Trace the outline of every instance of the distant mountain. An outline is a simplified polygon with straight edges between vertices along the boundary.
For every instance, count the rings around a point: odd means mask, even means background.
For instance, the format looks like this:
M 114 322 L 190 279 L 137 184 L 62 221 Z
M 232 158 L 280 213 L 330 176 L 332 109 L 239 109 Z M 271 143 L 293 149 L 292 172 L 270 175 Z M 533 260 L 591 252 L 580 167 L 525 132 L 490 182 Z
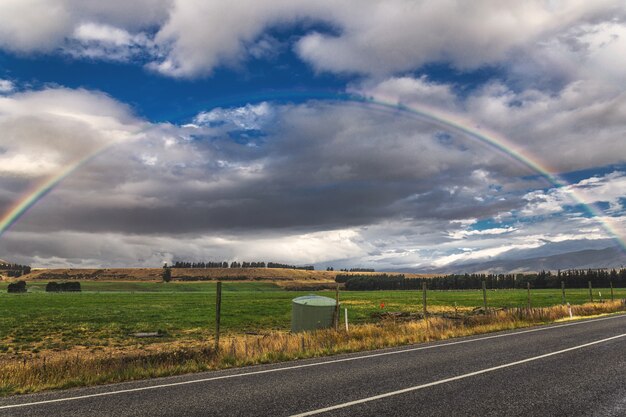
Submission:
M 462 273 L 487 272 L 496 273 L 519 272 L 534 272 L 543 270 L 574 269 L 619 268 L 626 265 L 626 254 L 620 247 L 611 247 L 602 249 L 589 249 L 556 254 L 547 256 L 537 256 L 520 259 L 519 258 L 511 259 L 504 258 L 482 262 L 450 264 L 445 267 L 435 269 L 427 272 L 438 273 Z

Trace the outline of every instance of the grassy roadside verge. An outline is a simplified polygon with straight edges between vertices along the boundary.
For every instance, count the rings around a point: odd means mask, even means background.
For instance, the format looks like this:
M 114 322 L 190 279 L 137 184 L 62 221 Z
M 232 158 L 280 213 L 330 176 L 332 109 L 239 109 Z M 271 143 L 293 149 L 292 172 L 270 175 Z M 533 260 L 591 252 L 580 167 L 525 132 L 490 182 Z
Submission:
M 292 334 L 282 331 L 275 331 L 262 336 L 234 334 L 223 338 L 218 352 L 213 351 L 211 341 L 186 343 L 169 343 L 148 345 L 139 350 L 106 350 L 95 353 L 88 351 L 74 350 L 58 352 L 51 351 L 30 360 L 0 359 L 0 395 L 7 395 L 100 384 L 257 364 L 324 356 L 342 353 L 369 350 L 466 336 L 549 323 L 568 318 L 570 314 L 564 306 L 549 307 L 529 309 L 522 308 L 495 310 L 487 314 L 432 317 L 427 320 L 399 321 L 387 320 L 374 324 L 363 324 L 352 326 L 350 332 L 329 330 L 300 334 Z M 572 313 L 578 318 L 625 311 L 626 307 L 623 301 L 592 303 L 572 306 Z

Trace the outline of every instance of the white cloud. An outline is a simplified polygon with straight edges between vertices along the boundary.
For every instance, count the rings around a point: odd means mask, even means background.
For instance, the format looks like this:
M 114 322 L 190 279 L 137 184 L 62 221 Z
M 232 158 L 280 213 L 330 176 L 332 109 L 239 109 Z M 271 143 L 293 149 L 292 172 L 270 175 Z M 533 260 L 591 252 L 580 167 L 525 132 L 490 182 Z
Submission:
M 617 171 L 602 176 L 594 176 L 569 185 L 558 188 L 554 188 L 547 191 L 539 190 L 527 193 L 524 198 L 528 202 L 525 208 L 522 210 L 523 214 L 530 216 L 557 213 L 561 212 L 568 206 L 579 204 L 581 201 L 586 204 L 592 204 L 605 203 L 609 205 L 609 212 L 621 212 L 623 208 L 620 201 L 626 197 L 626 173 Z
M 626 162 L 626 155 L 623 150 L 622 138 L 626 135 L 626 127 L 623 122 L 626 118 L 626 92 L 600 80 L 581 80 L 570 83 L 557 93 L 530 89 L 515 91 L 499 82 L 491 82 L 461 99 L 454 94 L 451 85 L 434 83 L 425 78 L 393 77 L 377 83 L 371 81 L 352 85 L 350 90 L 382 101 L 401 104 L 437 114 L 441 118 L 474 130 L 501 143 L 505 150 L 512 151 L 553 173 L 566 172 Z
M 545 191 L 539 190 L 528 193 L 523 197 L 528 202 L 520 211 L 521 215 L 530 217 L 563 213 L 566 207 L 581 204 L 589 205 L 593 208 L 595 217 L 590 219 L 574 219 L 570 221 L 589 222 L 596 225 L 602 223 L 620 240 L 626 241 L 626 228 L 623 201 L 626 197 L 626 176 L 624 172 L 617 171 L 601 176 L 594 176 L 566 186 Z M 585 228 L 579 227 L 577 232 L 587 238 L 596 233 L 584 232 Z M 606 230 L 601 230 L 598 238 L 609 236 Z M 597 207 L 601 203 L 607 204 L 609 209 L 603 210 Z M 558 216 L 562 219 L 567 216 Z
M 109 43 L 120 46 L 124 46 L 133 43 L 132 36 L 127 31 L 106 25 L 102 25 L 93 23 L 83 23 L 74 30 L 73 38 L 83 42 L 100 42 Z
M 159 72 L 176 77 L 192 77 L 210 74 L 216 66 L 236 64 L 247 56 L 246 46 L 250 45 L 253 51 L 257 51 L 258 47 L 255 42 L 271 24 L 292 23 L 299 17 L 304 18 L 308 16 L 310 11 L 319 7 L 328 8 L 309 2 L 296 2 L 285 0 L 274 0 L 261 3 L 249 0 L 240 1 L 236 4 L 221 2 L 207 2 L 198 0 L 176 1 L 167 21 L 160 29 L 154 40 L 168 50 L 164 58 L 153 62 L 150 67 Z
M 399 0 L 372 1 L 350 0 L 338 3 L 330 0 L 311 2 L 282 0 L 225 2 L 194 0 L 91 1 L 71 0 L 5 0 L 0 5 L 0 47 L 17 52 L 50 51 L 60 47 L 78 56 L 107 59 L 106 55 L 92 45 L 135 45 L 144 52 L 140 62 L 151 61 L 150 68 L 173 77 L 195 77 L 209 74 L 218 66 L 235 64 L 249 57 L 273 56 L 273 50 L 281 46 L 265 33 L 273 27 L 321 21 L 333 28 L 333 33 L 306 31 L 295 44 L 297 53 L 319 71 L 346 72 L 378 76 L 406 72 L 432 62 L 447 62 L 456 68 L 467 69 L 493 64 L 501 65 L 523 56 L 516 64 L 518 68 L 542 67 L 542 62 L 561 63 L 559 67 L 552 70 L 581 72 L 576 67 L 581 61 L 586 71 L 608 74 L 623 81 L 624 60 L 620 58 L 624 40 L 623 19 L 626 15 L 626 8 L 620 0 L 546 2 L 541 0 L 507 3 L 485 0 L 472 2 L 471 6 L 456 0 L 447 0 L 434 3 Z M 79 54 L 72 42 L 91 45 Z
M 63 168 L 67 164 L 109 144 L 127 140 L 140 133 L 143 126 L 141 122 L 134 118 L 130 109 L 102 94 L 80 90 L 58 89 L 41 90 L 43 91 L 19 93 L 8 96 L 0 97 L 0 129 L 3 133 L 0 139 L 0 176 L 37 177 L 48 175 Z
M 272 107 L 265 101 L 255 105 L 247 104 L 245 106 L 236 108 L 216 108 L 206 112 L 202 112 L 195 116 L 194 122 L 199 125 L 204 125 L 221 124 L 225 123 L 234 125 L 238 128 L 246 130 L 257 130 L 263 127 L 271 117 L 273 113 Z
M 290 263 L 307 264 L 330 261 L 336 259 L 361 257 L 366 254 L 358 232 L 350 229 L 343 229 L 277 237 L 256 239 L 248 237 L 228 242 L 232 248 L 232 252 L 242 259 L 280 259 Z
M 499 235 L 513 232 L 517 230 L 516 228 L 512 227 L 502 227 L 498 228 L 494 228 L 479 230 L 457 230 L 450 233 L 450 237 L 453 239 L 463 239 L 472 236 Z
M 59 45 L 71 30 L 72 18 L 64 3 L 53 2 L 49 0 L 5 0 L 0 3 L 0 46 L 9 51 L 24 52 L 50 50 Z
M 144 33 L 132 34 L 122 29 L 111 26 L 89 22 L 80 24 L 75 30 L 71 37 L 63 49 L 65 53 L 78 57 L 85 58 L 118 61 L 127 61 L 133 58 L 144 55 L 151 56 L 155 55 L 157 51 L 153 41 Z
M 529 172 L 512 167 L 511 159 L 436 125 L 340 104 L 306 103 L 298 105 L 249 104 L 239 108 L 220 108 L 200 113 L 190 125 L 151 124 L 137 119 L 129 108 L 105 95 L 81 90 L 54 89 L 16 94 L 11 80 L 0 80 L 0 205 L 10 206 L 30 182 L 55 173 L 109 143 L 124 143 L 66 180 L 43 204 L 0 243 L 13 254 L 32 254 L 43 264 L 80 263 L 157 264 L 176 255 L 205 260 L 207 252 L 225 257 L 264 258 L 294 263 L 340 261 L 389 266 L 440 265 L 484 259 L 546 244 L 584 239 L 604 240 L 610 237 L 597 221 L 562 209 L 573 201 L 569 193 L 576 192 L 584 201 L 609 204 L 603 220 L 624 235 L 626 220 L 623 203 L 626 176 L 621 172 L 592 177 L 561 189 L 535 190 L 547 184 L 518 177 Z M 0 48 L 22 54 L 60 51 L 78 58 L 135 61 L 171 77 L 190 78 L 209 75 L 219 66 L 240 64 L 250 57 L 270 60 L 290 45 L 268 34 L 268 29 L 301 24 L 302 38 L 289 40 L 296 53 L 318 71 L 362 74 L 367 76 L 348 90 L 404 104 L 439 108 L 501 134 L 527 156 L 558 173 L 625 162 L 626 78 L 626 7 L 622 1 L 503 2 L 479 1 L 468 4 L 458 1 L 363 0 L 305 2 L 284 0 L 225 2 L 193 0 L 98 1 L 94 0 L 5 0 L 0 3 Z M 496 81 L 460 96 L 455 86 L 408 75 L 426 63 L 443 63 L 462 70 L 497 65 L 510 85 Z M 262 129 L 267 143 L 243 145 L 227 138 L 230 132 Z M 512 223 L 474 231 L 475 219 L 491 217 Z M 330 32 L 310 30 L 313 22 L 331 27 Z
M 475 250 L 467 250 L 463 252 L 440 257 L 432 262 L 432 266 L 439 268 L 456 262 L 481 261 L 489 260 L 499 255 L 512 250 L 516 250 L 534 248 L 541 246 L 540 242 L 533 242 L 535 243 L 512 244 Z
M 379 82 L 371 81 L 351 86 L 347 89 L 353 93 L 362 94 L 386 101 L 391 101 L 400 104 L 408 104 L 417 103 L 431 107 L 450 110 L 459 108 L 460 101 L 454 92 L 451 85 L 432 82 L 425 76 L 414 78 L 405 76 L 403 77 L 392 77 Z
M 548 215 L 533 220 L 541 208 L 531 206 L 541 198 L 554 208 L 565 203 L 566 189 L 528 193 L 538 183 L 519 179 L 507 170 L 509 163 L 451 132 L 449 140 L 438 140 L 440 128 L 410 117 L 402 118 L 394 112 L 380 112 L 347 103 L 260 104 L 201 113 L 193 127 L 150 123 L 137 119 L 128 107 L 104 95 L 83 90 L 53 89 L 0 96 L 0 167 L 0 208 L 11 206 L 36 179 L 53 174 L 109 143 L 120 143 L 67 178 L 0 240 L 0 249 L 10 257 L 33 256 L 42 264 L 113 265 L 155 265 L 173 257 L 203 260 L 210 257 L 269 260 L 382 268 L 423 267 L 492 258 L 552 242 L 565 242 L 580 239 L 606 240 L 611 237 L 593 220 L 582 216 Z M 626 177 L 621 171 L 577 182 L 573 187 L 591 201 L 606 201 L 615 208 L 607 220 L 623 225 L 626 220 L 621 204 Z M 449 88 L 419 79 L 386 84 L 400 89 L 408 103 L 414 96 L 450 99 Z M 230 139 L 229 133 L 260 128 L 265 136 L 261 146 L 249 147 Z M 504 213 L 513 213 L 503 223 L 481 231 L 475 229 L 475 220 L 496 217 Z M 406 92 L 397 85 L 409 85 Z M 465 103 L 454 101 L 462 109 Z
M 525 81 L 538 81 L 540 86 L 548 86 L 556 84 L 565 84 L 578 80 L 595 80 L 611 85 L 623 85 L 626 78 L 625 74 L 626 62 L 622 52 L 626 47 L 626 26 L 623 18 L 616 16 L 612 19 L 585 22 L 545 38 L 520 50 L 518 54 L 512 56 L 508 65 L 513 77 Z
M 0 94 L 13 92 L 12 91 L 16 88 L 15 87 L 14 83 L 10 80 L 4 79 L 0 79 Z
M 154 166 L 157 164 L 158 160 L 158 156 L 154 155 L 141 155 L 141 160 L 145 165 L 150 166 Z
M 217 66 L 236 62 L 247 57 L 249 45 L 271 26 L 308 20 L 324 22 L 337 29 L 335 34 L 307 32 L 297 43 L 296 49 L 300 56 L 320 71 L 345 72 L 379 75 L 407 71 L 431 62 L 450 62 L 458 68 L 475 68 L 484 65 L 504 62 L 512 56 L 516 50 L 525 48 L 591 21 L 610 20 L 625 13 L 624 6 L 618 1 L 589 2 L 567 1 L 555 5 L 541 1 L 518 3 L 507 3 L 487 1 L 473 2 L 471 6 L 451 0 L 434 3 L 416 2 L 405 0 L 330 2 L 332 1 L 302 2 L 273 0 L 260 3 L 252 1 L 239 2 L 235 5 L 217 2 L 185 1 L 176 2 L 169 19 L 156 36 L 158 43 L 171 45 L 168 56 L 152 65 L 158 71 L 177 77 L 185 77 L 209 74 Z
M 87 22 L 94 22 L 100 25 L 112 27 L 131 32 L 137 32 L 161 24 L 166 19 L 171 2 L 170 0 L 142 0 L 130 1 L 112 0 L 103 2 L 91 0 L 3 0 L 0 4 L 0 47 L 10 51 L 23 53 L 38 52 L 50 52 L 62 46 L 77 30 L 79 34 L 85 29 L 78 29 Z
M 334 260 L 340 258 L 354 258 L 366 255 L 359 242 L 358 232 L 351 230 L 337 230 L 332 231 L 258 238 L 253 235 L 242 236 L 213 234 L 209 236 L 189 236 L 183 239 L 178 237 L 153 235 L 150 239 L 140 236 L 110 233 L 95 234 L 66 231 L 61 231 L 43 235 L 27 232 L 16 232 L 5 235 L 0 242 L 0 248 L 5 254 L 8 247 L 33 254 L 28 257 L 29 263 L 46 267 L 59 267 L 71 265 L 82 267 L 140 266 L 155 267 L 174 259 L 221 260 L 261 260 L 291 263 L 300 265 Z M 13 255 L 12 259 L 20 260 L 20 255 Z
M 518 93 L 498 84 L 491 85 L 471 96 L 466 103 L 466 111 L 470 119 L 485 125 L 496 131 L 517 145 L 520 150 L 529 152 L 541 164 L 556 172 L 564 172 L 612 164 L 623 163 L 626 159 L 619 138 L 624 136 L 626 128 L 622 122 L 626 116 L 626 93 L 612 86 L 593 80 L 572 82 L 555 94 L 534 90 L 526 90 Z

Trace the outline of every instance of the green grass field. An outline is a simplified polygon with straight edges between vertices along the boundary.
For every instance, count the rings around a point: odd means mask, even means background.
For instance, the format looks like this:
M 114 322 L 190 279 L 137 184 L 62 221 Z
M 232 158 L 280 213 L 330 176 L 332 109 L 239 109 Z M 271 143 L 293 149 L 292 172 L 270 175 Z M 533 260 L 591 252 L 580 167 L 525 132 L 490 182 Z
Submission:
M 35 352 L 45 349 L 65 350 L 79 345 L 91 348 L 117 347 L 176 340 L 201 340 L 210 338 L 213 333 L 215 310 L 215 283 L 82 282 L 83 293 L 44 293 L 45 283 L 28 283 L 28 294 L 6 294 L 6 283 L 0 284 L 0 352 Z M 289 330 L 291 315 L 291 299 L 311 292 L 286 291 L 271 283 L 245 282 L 225 282 L 223 286 L 222 317 L 222 330 L 227 333 L 262 332 L 272 330 Z M 384 311 L 421 311 L 422 294 L 418 291 L 343 291 L 340 295 L 343 306 L 348 308 L 351 322 L 358 323 L 372 321 L 371 314 L 381 311 L 381 302 L 385 305 Z M 461 291 L 428 291 L 428 306 L 478 307 L 482 305 L 482 292 L 478 290 Z M 526 306 L 527 290 L 489 290 L 487 304 L 491 307 L 505 307 Z M 561 303 L 561 290 L 532 290 L 532 305 L 537 308 Z M 567 290 L 568 301 L 576 305 L 588 301 L 588 289 Z M 138 331 L 165 331 L 166 337 L 155 339 L 136 339 L 130 335 Z M 598 290 L 606 300 L 610 296 L 610 289 L 594 289 L 594 298 L 599 299 Z M 615 298 L 626 298 L 626 289 L 615 289 Z M 334 291 L 321 291 L 316 294 L 334 297 Z

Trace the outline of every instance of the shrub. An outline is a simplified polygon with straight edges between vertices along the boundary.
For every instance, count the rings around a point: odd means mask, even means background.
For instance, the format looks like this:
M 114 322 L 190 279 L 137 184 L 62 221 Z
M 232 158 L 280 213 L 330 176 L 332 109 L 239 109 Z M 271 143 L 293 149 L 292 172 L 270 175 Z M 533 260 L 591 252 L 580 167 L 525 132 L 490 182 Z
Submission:
M 9 284 L 7 289 L 8 293 L 26 293 L 27 291 L 26 286 L 26 282 L 24 281 L 20 281 L 12 283 Z
M 46 286 L 46 292 L 81 292 L 81 286 L 79 282 L 67 282 L 61 283 L 53 282 L 49 282 Z

